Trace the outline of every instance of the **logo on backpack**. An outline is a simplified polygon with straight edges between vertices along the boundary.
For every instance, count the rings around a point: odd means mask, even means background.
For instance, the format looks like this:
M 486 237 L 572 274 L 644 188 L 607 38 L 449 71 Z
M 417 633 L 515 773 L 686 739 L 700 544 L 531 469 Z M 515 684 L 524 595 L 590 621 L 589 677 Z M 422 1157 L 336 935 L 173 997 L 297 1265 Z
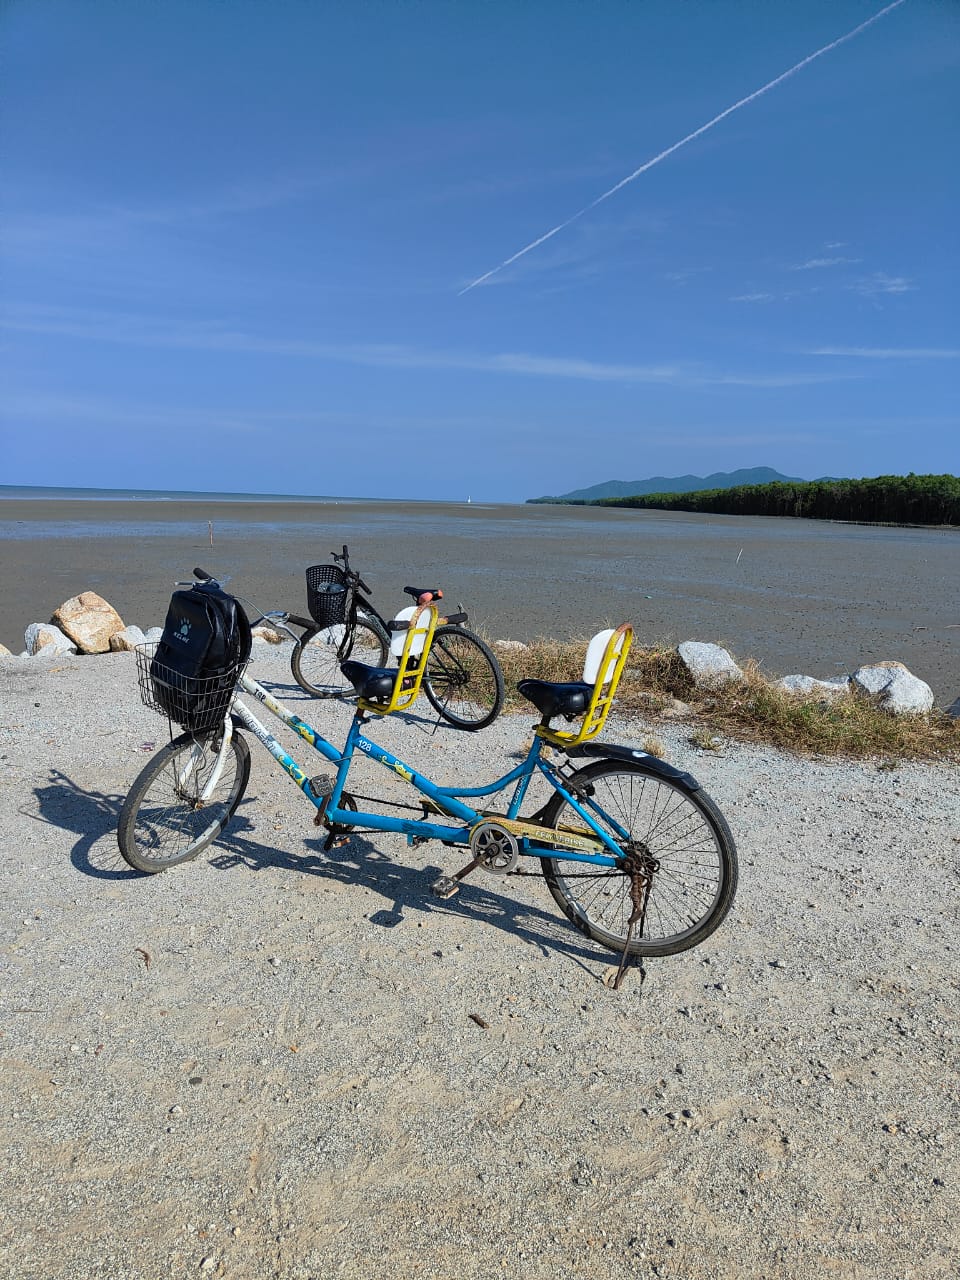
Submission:
M 189 641 L 189 633 L 191 628 L 191 624 L 189 620 L 183 619 L 178 629 L 173 632 L 174 637 L 183 642 Z

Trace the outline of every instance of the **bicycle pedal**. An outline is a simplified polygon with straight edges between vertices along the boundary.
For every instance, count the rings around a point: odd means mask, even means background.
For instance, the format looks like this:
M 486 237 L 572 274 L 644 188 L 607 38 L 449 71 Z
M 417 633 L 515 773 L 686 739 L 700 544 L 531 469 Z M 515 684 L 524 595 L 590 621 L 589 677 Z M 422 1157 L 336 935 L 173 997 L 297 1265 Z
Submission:
M 431 894 L 436 897 L 442 899 L 447 899 L 452 897 L 458 893 L 460 888 L 460 884 L 454 877 L 443 875 L 433 882 L 430 888 Z

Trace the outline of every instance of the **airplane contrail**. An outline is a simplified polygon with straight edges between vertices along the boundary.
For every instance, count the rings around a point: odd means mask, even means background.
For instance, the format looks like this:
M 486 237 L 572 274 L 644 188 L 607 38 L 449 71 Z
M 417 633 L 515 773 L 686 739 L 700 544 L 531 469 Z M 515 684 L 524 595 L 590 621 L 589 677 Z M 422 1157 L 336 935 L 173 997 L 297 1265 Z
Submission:
M 533 241 L 489 271 L 474 280 L 458 292 L 458 296 L 465 294 L 563 230 L 651 168 L 716 125 L 731 114 L 763 95 L 804 68 L 818 58 L 853 38 L 891 11 L 901 6 L 907 0 L 894 0 L 889 5 L 845 34 L 812 53 L 783 73 L 729 107 L 700 127 L 652 158 L 570 217 Z

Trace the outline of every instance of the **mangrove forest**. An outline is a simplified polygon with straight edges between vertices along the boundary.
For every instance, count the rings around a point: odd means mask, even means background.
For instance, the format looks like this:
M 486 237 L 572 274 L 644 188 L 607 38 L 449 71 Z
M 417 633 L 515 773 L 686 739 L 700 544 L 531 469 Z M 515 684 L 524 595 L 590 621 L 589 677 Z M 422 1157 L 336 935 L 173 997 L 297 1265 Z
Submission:
M 960 478 L 953 475 L 911 475 L 903 476 L 882 476 L 866 479 L 835 479 L 804 482 L 780 482 L 695 491 L 681 494 L 664 493 L 602 499 L 587 505 L 685 511 L 716 514 L 780 516 L 888 524 L 933 525 L 960 525 Z

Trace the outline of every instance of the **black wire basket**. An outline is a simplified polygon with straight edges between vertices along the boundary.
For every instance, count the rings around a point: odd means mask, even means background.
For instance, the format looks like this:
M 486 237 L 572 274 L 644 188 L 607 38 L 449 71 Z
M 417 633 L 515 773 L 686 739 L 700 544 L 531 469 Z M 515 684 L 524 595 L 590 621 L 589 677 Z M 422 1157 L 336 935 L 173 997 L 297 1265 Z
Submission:
M 208 732 L 222 725 L 233 698 L 234 692 L 246 666 L 246 661 L 233 664 L 212 675 L 197 677 L 183 675 L 158 659 L 156 642 L 137 646 L 136 653 L 139 687 L 142 700 L 146 707 L 159 713 L 189 732 Z
M 344 624 L 346 620 L 349 594 L 346 577 L 342 569 L 337 566 L 324 564 L 307 567 L 306 574 L 308 608 L 312 618 L 322 627 L 327 627 Z

